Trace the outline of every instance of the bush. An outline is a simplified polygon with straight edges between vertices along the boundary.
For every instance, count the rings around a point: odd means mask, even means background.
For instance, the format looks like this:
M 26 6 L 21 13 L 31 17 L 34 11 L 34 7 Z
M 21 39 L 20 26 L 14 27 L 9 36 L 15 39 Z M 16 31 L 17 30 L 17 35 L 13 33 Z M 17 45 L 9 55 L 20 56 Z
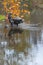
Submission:
M 5 16 L 4 15 L 0 15 L 0 21 L 1 21 L 5 20 Z

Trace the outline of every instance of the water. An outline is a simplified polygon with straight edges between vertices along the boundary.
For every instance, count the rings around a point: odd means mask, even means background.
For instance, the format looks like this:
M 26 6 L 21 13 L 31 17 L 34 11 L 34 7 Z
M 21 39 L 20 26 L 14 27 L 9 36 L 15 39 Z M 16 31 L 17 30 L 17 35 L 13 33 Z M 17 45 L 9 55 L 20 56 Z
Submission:
M 10 27 L 6 28 L 8 29 L 4 28 L 0 29 L 0 34 L 3 34 L 0 36 L 0 65 L 43 65 L 43 27 L 37 26 L 39 27 L 34 26 L 32 27 L 31 25 L 23 23 L 24 24 L 21 24 L 17 27 L 19 28 L 14 29 L 13 27 L 13 29 Z M 1 33 L 1 32 L 2 32 L 3 33 Z M 2 36 L 3 36 L 3 37 L 2 38 Z

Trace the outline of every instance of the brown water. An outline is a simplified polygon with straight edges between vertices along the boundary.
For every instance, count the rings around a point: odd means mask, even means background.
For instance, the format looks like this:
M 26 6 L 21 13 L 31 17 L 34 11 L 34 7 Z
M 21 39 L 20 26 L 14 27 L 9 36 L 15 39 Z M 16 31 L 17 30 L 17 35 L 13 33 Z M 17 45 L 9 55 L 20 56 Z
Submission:
M 10 27 L 9 26 L 6 30 L 4 27 L 5 26 L 0 25 L 0 65 L 43 65 L 43 27 L 30 27 L 29 24 L 22 24 L 18 26 L 20 27 L 19 28 L 13 29 Z

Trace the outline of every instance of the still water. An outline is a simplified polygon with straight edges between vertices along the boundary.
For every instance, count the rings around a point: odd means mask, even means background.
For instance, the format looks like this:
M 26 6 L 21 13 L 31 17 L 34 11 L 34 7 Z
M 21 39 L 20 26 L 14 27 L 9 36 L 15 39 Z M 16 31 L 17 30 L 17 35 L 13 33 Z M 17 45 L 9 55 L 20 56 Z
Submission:
M 23 25 L 25 24 L 21 24 L 20 26 L 19 24 L 19 27 L 15 29 L 13 28 L 14 29 L 7 27 L 9 28 L 4 28 L 1 24 L 0 27 L 0 65 L 43 65 L 43 27 L 33 27 L 35 26 L 32 27 L 27 24 Z M 1 28 L 1 26 L 2 26 L 2 27 Z

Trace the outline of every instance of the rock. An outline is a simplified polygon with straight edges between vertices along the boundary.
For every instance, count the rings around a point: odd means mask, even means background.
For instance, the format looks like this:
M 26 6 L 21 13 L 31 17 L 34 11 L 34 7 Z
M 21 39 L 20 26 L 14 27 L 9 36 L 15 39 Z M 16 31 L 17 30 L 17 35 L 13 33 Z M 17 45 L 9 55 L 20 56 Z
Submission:
M 38 7 L 42 9 L 43 9 L 43 4 L 39 4 Z
M 30 23 L 33 24 L 42 24 L 43 26 L 43 0 L 31 0 L 32 7 L 32 11 L 30 17 Z
M 33 9 L 32 13 L 31 11 L 30 23 L 33 24 L 40 24 L 38 23 L 43 24 L 43 10 L 39 8 L 34 8 L 36 9 Z

